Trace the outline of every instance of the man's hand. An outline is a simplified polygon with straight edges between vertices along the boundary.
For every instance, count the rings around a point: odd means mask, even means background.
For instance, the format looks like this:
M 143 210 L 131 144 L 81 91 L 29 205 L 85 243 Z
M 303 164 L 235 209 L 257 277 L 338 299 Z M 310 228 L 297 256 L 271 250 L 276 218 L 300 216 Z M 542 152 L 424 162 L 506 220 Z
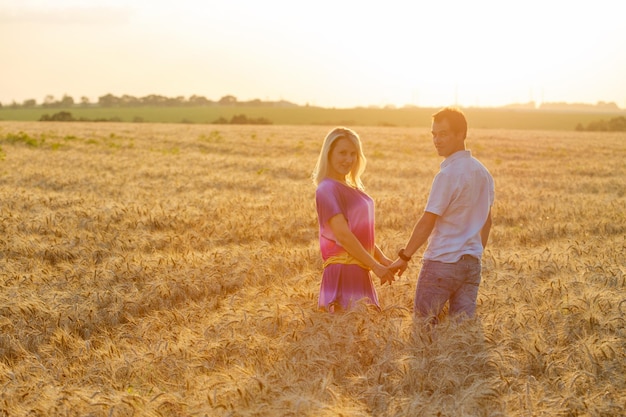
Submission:
M 409 263 L 405 261 L 399 258 L 398 258 L 388 267 L 392 272 L 394 274 L 398 273 L 398 276 L 402 276 L 402 275 L 407 268 Z

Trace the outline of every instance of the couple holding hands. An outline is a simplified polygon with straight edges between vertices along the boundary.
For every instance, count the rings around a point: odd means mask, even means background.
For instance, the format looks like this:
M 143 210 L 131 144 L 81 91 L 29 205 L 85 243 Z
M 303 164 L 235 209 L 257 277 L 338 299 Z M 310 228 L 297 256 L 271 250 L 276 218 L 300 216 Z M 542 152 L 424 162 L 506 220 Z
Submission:
M 447 107 L 432 115 L 432 139 L 438 154 L 444 158 L 439 172 L 434 178 L 424 212 L 415 225 L 406 246 L 400 250 L 395 260 L 388 258 L 375 243 L 375 229 L 374 201 L 365 193 L 361 178 L 366 162 L 359 136 L 352 129 L 336 128 L 327 133 L 313 175 L 313 180 L 316 186 L 316 206 L 318 215 L 320 248 L 324 266 L 318 302 L 319 308 L 331 312 L 349 309 L 352 304 L 362 299 L 380 309 L 370 271 L 380 278 L 381 284 L 394 282 L 396 273 L 402 275 L 415 252 L 428 241 L 417 282 L 414 303 L 414 313 L 421 317 L 435 319 L 448 301 L 450 316 L 474 317 L 478 290 L 481 279 L 481 258 L 489 236 L 491 225 L 491 209 L 494 199 L 495 187 L 491 174 L 465 147 L 467 124 L 465 116 L 459 109 Z

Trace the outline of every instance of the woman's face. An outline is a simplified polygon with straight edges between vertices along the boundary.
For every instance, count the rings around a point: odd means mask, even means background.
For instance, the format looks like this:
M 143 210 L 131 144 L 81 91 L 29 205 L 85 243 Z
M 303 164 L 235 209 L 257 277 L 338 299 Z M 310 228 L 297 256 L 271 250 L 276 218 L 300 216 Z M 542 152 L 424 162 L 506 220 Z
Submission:
M 334 146 L 329 156 L 329 169 L 328 176 L 339 181 L 345 182 L 346 175 L 350 173 L 358 159 L 358 152 L 356 147 L 351 140 L 344 138 L 339 138 L 334 144 Z

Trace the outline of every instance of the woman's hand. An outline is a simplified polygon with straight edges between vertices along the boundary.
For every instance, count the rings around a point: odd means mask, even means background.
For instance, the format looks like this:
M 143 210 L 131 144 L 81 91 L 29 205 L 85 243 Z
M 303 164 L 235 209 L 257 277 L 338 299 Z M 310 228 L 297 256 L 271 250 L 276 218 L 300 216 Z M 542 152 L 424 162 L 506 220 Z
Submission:
M 387 266 L 391 265 L 393 262 L 393 260 L 387 257 L 384 253 L 378 246 L 379 245 L 375 245 L 375 260 L 376 260 L 382 264 L 382 265 Z

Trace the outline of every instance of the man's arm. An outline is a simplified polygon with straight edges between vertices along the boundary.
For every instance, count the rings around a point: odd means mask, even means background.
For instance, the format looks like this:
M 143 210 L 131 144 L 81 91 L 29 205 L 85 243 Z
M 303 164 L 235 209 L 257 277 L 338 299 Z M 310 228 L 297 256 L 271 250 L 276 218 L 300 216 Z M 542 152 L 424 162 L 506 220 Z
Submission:
M 492 223 L 491 209 L 490 208 L 487 219 L 481 230 L 481 238 L 483 249 L 485 249 L 487 245 L 488 240 Z
M 412 233 L 406 246 L 404 249 L 404 255 L 407 257 L 411 257 L 428 239 L 434 227 L 438 217 L 436 214 L 426 211 L 425 211 L 414 227 Z M 389 267 L 393 270 L 399 270 L 399 275 L 401 276 L 408 266 L 409 263 L 399 258 Z

